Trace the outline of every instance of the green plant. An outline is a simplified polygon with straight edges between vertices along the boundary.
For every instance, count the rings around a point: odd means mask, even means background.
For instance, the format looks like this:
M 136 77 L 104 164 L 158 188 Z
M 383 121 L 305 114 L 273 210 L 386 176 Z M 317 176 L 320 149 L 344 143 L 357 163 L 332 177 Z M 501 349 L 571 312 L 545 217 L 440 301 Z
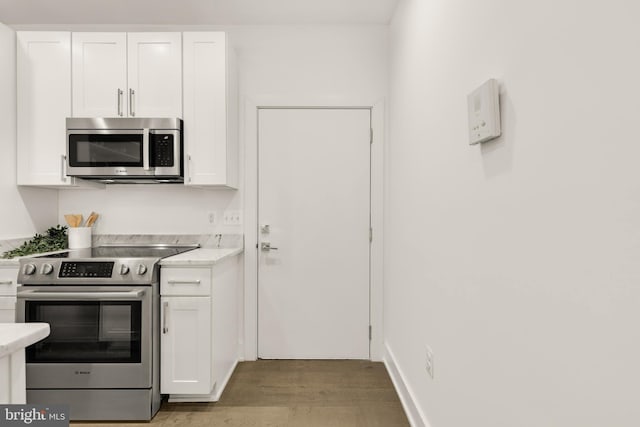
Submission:
M 8 251 L 2 254 L 2 258 L 11 258 L 39 253 L 49 252 L 66 249 L 68 247 L 67 226 L 58 225 L 50 228 L 43 235 L 36 233 L 32 239 L 24 243 L 18 248 Z

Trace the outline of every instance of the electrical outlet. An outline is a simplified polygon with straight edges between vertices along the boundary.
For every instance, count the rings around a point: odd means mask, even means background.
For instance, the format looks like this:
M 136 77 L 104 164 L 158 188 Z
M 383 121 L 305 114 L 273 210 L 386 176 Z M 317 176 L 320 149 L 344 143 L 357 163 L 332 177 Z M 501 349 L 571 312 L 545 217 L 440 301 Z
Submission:
M 425 367 L 427 372 L 432 379 L 434 378 L 434 370 L 433 351 L 427 345 L 426 350 L 426 361 Z
M 229 211 L 224 211 L 224 215 L 223 222 L 224 220 L 224 225 L 241 225 L 242 223 L 242 211 L 236 210 L 227 210 Z
M 215 212 L 209 212 L 208 215 L 208 220 L 210 224 L 215 224 L 217 223 L 217 219 L 216 216 L 217 216 Z

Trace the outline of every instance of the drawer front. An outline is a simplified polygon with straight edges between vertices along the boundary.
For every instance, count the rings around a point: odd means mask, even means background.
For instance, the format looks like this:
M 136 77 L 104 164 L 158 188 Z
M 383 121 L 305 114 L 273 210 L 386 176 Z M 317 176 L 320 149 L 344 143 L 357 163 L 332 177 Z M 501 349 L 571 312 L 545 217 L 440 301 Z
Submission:
M 161 295 L 192 296 L 207 296 L 211 295 L 211 268 L 188 268 L 162 267 L 160 271 L 161 275 Z
M 7 296 L 16 296 L 18 268 L 0 268 L 0 295 Z

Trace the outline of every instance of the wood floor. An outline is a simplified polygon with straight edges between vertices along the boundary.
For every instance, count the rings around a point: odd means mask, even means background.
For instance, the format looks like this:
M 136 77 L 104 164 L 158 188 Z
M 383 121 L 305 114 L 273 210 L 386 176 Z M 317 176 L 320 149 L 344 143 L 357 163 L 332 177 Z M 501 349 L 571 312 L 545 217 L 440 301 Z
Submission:
M 163 402 L 161 409 L 150 423 L 116 423 L 118 427 L 129 426 L 196 427 L 223 426 L 246 427 L 250 426 L 263 427 L 291 426 L 310 427 L 392 427 L 409 425 L 403 409 L 383 364 L 366 361 L 261 360 L 254 362 L 243 362 L 238 365 L 219 402 L 215 403 L 198 403 L 180 404 Z M 71 422 L 73 427 L 87 427 L 92 426 L 107 427 L 113 424 L 101 422 L 92 424 Z

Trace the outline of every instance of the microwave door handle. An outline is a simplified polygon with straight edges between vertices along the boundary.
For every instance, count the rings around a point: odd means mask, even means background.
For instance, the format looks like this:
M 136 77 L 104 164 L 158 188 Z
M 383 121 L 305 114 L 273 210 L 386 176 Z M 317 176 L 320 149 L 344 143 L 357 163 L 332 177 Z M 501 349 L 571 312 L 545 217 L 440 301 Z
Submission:
M 145 171 L 150 170 L 150 166 L 149 151 L 150 153 L 149 144 L 149 129 L 144 127 L 143 132 L 143 168 Z

